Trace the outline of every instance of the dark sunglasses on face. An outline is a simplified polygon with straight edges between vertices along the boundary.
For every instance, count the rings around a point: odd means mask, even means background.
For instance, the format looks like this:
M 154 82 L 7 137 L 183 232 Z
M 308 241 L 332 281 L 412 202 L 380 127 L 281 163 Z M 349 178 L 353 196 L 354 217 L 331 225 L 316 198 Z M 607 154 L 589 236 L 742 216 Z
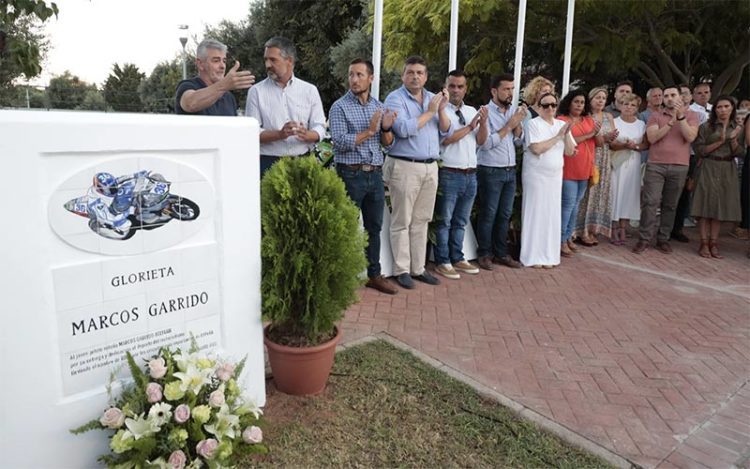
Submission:
M 557 103 L 542 103 L 541 102 L 540 107 L 545 109 L 552 108 L 557 108 Z

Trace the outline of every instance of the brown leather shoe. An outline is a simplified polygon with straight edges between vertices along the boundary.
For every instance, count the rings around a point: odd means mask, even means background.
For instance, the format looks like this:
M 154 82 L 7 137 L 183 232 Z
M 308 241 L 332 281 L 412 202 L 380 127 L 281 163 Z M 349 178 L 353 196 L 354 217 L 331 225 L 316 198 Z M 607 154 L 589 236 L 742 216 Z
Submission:
M 491 271 L 494 270 L 494 266 L 492 264 L 492 260 L 491 256 L 483 256 L 478 259 L 478 264 L 481 269 L 487 270 Z
M 560 255 L 563 257 L 569 258 L 574 257 L 574 254 L 569 245 L 567 242 L 565 242 L 561 244 L 561 248 Z
M 673 251 L 671 247 L 667 241 L 657 241 L 656 246 L 656 248 L 660 251 L 665 254 L 671 254 Z
M 492 263 L 506 266 L 512 268 L 519 268 L 523 267 L 521 263 L 515 260 L 509 255 L 506 255 L 502 257 L 494 256 L 492 259 Z
M 382 274 L 378 276 L 369 278 L 365 286 L 371 288 L 375 289 L 383 293 L 394 295 L 398 292 L 398 289 L 389 282 Z
M 647 250 L 649 246 L 649 242 L 644 240 L 639 240 L 635 246 L 632 250 L 632 252 L 636 254 L 640 254 Z
M 566 243 L 568 248 L 574 253 L 577 253 L 581 250 L 574 244 L 576 243 L 571 240 L 567 240 L 567 242 Z

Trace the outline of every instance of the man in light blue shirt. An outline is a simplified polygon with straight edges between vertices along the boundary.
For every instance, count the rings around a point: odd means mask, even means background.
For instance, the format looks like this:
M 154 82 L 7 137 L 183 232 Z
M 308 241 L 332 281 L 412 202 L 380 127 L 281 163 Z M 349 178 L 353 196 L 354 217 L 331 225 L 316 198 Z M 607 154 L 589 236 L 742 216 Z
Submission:
M 315 86 L 296 77 L 293 72 L 296 59 L 296 48 L 290 40 L 282 37 L 273 37 L 265 43 L 264 60 L 268 77 L 249 90 L 247 99 L 245 115 L 258 119 L 261 129 L 260 138 L 261 176 L 275 161 L 284 156 L 300 156 L 310 153 L 316 143 L 325 137 L 325 116 L 319 93 Z
M 427 236 L 427 229 L 433 213 L 438 180 L 439 138 L 450 135 L 451 123 L 444 109 L 448 102 L 446 90 L 434 94 L 424 89 L 427 78 L 427 67 L 423 57 L 413 56 L 406 59 L 402 75 L 403 86 L 389 94 L 385 101 L 385 107 L 398 115 L 392 128 L 395 138 L 383 167 L 383 178 L 390 191 L 392 211 L 390 229 L 391 244 L 394 260 L 393 272 L 399 285 L 408 289 L 414 288 L 413 278 L 431 285 L 438 285 L 440 281 L 425 269 Z
M 521 264 L 510 256 L 507 249 L 507 237 L 516 189 L 516 145 L 521 145 L 523 134 L 523 121 L 526 114 L 526 104 L 519 107 L 512 104 L 514 81 L 513 75 L 505 73 L 492 78 L 490 90 L 493 97 L 488 104 L 488 118 L 480 123 L 489 127 L 488 138 L 479 148 L 477 155 L 478 162 L 477 177 L 480 203 L 477 230 L 479 266 L 486 270 L 493 270 L 493 263 L 519 269 Z

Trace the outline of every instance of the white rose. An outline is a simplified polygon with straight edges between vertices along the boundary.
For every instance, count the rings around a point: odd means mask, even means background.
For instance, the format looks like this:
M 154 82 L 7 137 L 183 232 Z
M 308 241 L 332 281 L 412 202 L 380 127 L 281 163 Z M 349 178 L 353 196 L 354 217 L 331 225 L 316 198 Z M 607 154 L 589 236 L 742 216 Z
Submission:
M 163 357 L 158 357 L 149 361 L 148 365 L 150 372 L 150 376 L 155 379 L 159 379 L 165 376 L 167 369 L 165 361 Z
M 256 426 L 250 426 L 245 429 L 242 434 L 243 441 L 248 444 L 256 444 L 262 442 L 263 438 L 263 434 L 261 429 Z
M 208 402 L 210 406 L 217 408 L 221 407 L 225 402 L 225 397 L 223 387 L 221 387 L 210 394 L 209 397 Z
M 111 407 L 105 411 L 103 415 L 100 419 L 100 423 L 104 426 L 111 429 L 117 429 L 123 426 L 125 420 L 125 416 L 119 408 L 115 407 Z

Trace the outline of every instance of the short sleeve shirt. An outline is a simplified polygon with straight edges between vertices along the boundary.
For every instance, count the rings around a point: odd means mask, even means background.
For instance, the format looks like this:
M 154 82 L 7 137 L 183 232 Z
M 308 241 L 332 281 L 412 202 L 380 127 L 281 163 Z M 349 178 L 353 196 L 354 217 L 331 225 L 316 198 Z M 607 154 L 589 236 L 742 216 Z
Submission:
M 690 143 L 683 137 L 679 121 L 675 123 L 666 135 L 656 142 L 652 144 L 649 149 L 649 163 L 658 164 L 689 165 L 690 155 Z M 667 125 L 673 117 L 664 111 L 657 113 L 652 113 L 647 124 L 647 128 L 657 125 L 660 129 Z M 699 124 L 699 118 L 698 114 L 692 111 L 687 111 L 685 117 L 689 125 L 697 128 Z
M 178 85 L 176 93 L 175 104 L 175 114 L 225 116 L 237 116 L 237 103 L 235 98 L 230 92 L 226 92 L 212 105 L 200 111 L 193 113 L 186 112 L 181 108 L 180 103 L 182 95 L 188 90 L 198 90 L 208 87 L 198 76 L 193 78 L 181 81 Z

